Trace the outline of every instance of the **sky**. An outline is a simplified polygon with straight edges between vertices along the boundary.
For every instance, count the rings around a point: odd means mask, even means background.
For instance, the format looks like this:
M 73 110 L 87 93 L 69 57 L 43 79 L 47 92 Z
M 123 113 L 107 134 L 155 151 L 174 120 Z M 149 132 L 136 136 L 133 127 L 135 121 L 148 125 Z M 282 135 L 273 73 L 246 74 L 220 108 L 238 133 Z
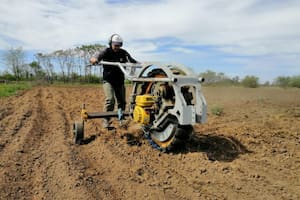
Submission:
M 193 68 L 196 74 L 208 70 L 224 73 L 230 77 L 252 75 L 259 77 L 261 82 L 274 80 L 277 76 L 289 76 L 300 75 L 300 0 L 294 0 L 194 0 L 74 0 L 0 0 L 0 51 L 3 52 L 10 48 L 22 47 L 28 54 L 28 59 L 32 59 L 33 54 L 39 52 L 47 53 L 55 50 L 71 48 L 84 44 L 93 44 L 98 43 L 107 44 L 109 36 L 115 33 L 120 34 L 124 41 L 124 48 L 138 61 L 152 61 L 180 63 Z M 0 62 L 0 70 L 4 68 L 5 64 L 2 58 Z

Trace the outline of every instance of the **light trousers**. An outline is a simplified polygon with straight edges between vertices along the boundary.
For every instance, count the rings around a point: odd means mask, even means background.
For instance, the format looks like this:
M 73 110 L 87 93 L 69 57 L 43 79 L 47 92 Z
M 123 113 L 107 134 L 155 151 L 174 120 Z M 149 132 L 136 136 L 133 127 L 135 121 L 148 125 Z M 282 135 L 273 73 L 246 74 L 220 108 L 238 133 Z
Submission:
M 118 108 L 121 108 L 124 112 L 126 105 L 126 93 L 124 84 L 117 86 L 115 86 L 110 83 L 105 81 L 103 85 L 104 92 L 105 96 L 104 110 L 107 111 L 112 111 L 114 110 L 115 102 L 115 97 L 117 101 Z

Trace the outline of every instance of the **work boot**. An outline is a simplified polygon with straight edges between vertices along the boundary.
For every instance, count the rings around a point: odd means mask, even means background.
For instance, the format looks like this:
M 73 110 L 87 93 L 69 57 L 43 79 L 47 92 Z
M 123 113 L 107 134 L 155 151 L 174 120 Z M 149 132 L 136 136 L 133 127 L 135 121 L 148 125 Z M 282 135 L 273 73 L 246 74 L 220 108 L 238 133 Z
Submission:
M 118 114 L 118 120 L 120 121 L 124 119 L 123 110 L 120 108 L 119 107 L 117 112 Z
M 108 128 L 109 126 L 109 119 L 105 118 L 103 120 L 103 128 Z

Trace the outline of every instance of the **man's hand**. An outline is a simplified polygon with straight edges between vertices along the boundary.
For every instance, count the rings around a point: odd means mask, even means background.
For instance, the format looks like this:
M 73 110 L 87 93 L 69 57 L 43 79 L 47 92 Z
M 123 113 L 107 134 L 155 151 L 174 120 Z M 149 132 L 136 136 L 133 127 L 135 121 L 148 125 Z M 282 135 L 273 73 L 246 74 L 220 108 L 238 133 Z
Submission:
M 91 58 L 90 59 L 90 63 L 92 64 L 96 64 L 97 62 L 97 58 L 93 57 Z

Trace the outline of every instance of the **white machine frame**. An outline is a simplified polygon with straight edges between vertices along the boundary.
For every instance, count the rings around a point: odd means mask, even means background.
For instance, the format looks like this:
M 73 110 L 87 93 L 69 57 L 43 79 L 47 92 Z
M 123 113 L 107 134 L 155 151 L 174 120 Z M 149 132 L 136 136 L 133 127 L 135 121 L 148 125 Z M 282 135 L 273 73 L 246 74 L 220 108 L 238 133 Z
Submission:
M 203 81 L 203 79 L 199 77 L 189 69 L 183 66 L 174 65 L 158 64 L 139 64 L 127 63 L 111 62 L 102 61 L 98 64 L 104 65 L 108 65 L 115 66 L 119 67 L 124 74 L 127 79 L 133 81 L 134 83 L 132 92 L 132 96 L 136 95 L 137 84 L 143 82 L 166 82 L 170 83 L 174 90 L 175 96 L 175 105 L 172 109 L 168 109 L 168 111 L 157 117 L 153 124 L 152 128 L 157 128 L 166 118 L 170 114 L 176 117 L 179 125 L 193 125 L 196 123 L 205 123 L 207 119 L 207 106 L 205 98 L 202 93 L 201 84 Z M 192 105 L 188 105 L 180 89 L 185 86 L 194 88 L 194 97 L 195 103 Z M 165 72 L 166 76 L 167 77 L 161 78 L 145 77 L 146 73 L 153 67 L 158 68 Z M 180 73 L 175 73 L 171 69 L 175 67 L 180 70 Z M 141 69 L 139 73 L 137 69 Z

